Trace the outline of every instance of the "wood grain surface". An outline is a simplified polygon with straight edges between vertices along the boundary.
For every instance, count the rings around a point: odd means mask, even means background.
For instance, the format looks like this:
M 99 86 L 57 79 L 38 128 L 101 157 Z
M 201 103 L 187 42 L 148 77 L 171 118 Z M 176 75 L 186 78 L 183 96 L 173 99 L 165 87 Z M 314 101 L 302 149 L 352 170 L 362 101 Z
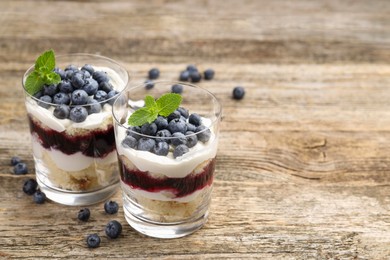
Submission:
M 390 259 L 390 2 L 385 0 L 367 1 L 267 1 L 263 0 L 185 1 L 166 0 L 144 1 L 49 1 L 5 0 L 0 3 L 0 259 L 127 259 L 131 258 L 200 259 L 218 258 L 245 259 Z M 199 85 L 213 92 L 222 103 L 224 111 L 210 219 L 204 228 L 186 238 L 166 240 L 145 237 L 132 230 L 123 217 L 123 209 L 115 216 L 105 215 L 102 204 L 91 206 L 91 220 L 81 224 L 76 217 L 79 208 L 60 205 L 50 202 L 37 206 L 21 189 L 24 179 L 34 176 L 32 153 L 21 84 L 22 75 L 40 53 L 52 47 L 58 54 L 81 52 L 99 54 L 113 58 L 125 66 L 131 75 L 133 84 L 143 82 L 150 67 L 159 67 L 162 79 L 176 80 L 180 71 L 188 64 L 196 64 L 201 70 L 211 67 L 217 72 L 213 81 L 202 81 Z M 110 219 L 118 219 L 124 226 L 123 234 L 116 240 L 107 240 L 102 229 Z M 9 158 L 17 154 L 27 162 L 30 173 L 24 176 L 13 176 Z M 98 232 L 102 237 L 101 247 L 92 250 L 86 247 L 85 235 Z M 231 99 L 231 91 L 236 84 L 246 87 L 246 97 L 240 101 Z M 112 198 L 122 204 L 120 191 Z

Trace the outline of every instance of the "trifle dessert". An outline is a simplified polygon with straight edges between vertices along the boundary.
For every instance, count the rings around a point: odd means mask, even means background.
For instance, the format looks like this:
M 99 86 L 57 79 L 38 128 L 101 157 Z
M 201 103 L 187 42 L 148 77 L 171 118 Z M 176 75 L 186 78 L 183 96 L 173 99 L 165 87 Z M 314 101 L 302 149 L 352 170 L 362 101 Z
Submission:
M 213 95 L 205 90 L 189 84 L 179 83 L 184 86 L 182 94 L 169 93 L 171 83 L 163 82 L 157 82 L 152 90 L 139 86 L 123 92 L 114 105 L 113 113 L 116 124 L 116 135 L 119 164 L 124 203 L 125 216 L 130 225 L 140 232 L 150 236 L 166 238 L 180 237 L 192 233 L 206 223 L 211 195 L 218 143 L 218 129 L 221 111 L 221 107 Z
M 36 64 L 27 71 L 23 80 L 23 84 L 26 94 L 25 102 L 31 134 L 33 155 L 35 162 L 36 174 L 38 183 L 49 199 L 63 204 L 74 205 L 83 205 L 92 204 L 105 199 L 114 193 L 119 183 L 119 179 L 114 131 L 112 119 L 112 105 L 119 92 L 127 85 L 128 75 L 125 69 L 110 59 L 99 56 L 84 54 L 71 55 L 55 57 L 51 50 L 38 57 Z M 41 70 L 46 70 L 46 73 L 39 74 Z M 38 66 L 48 66 L 42 69 Z M 37 82 L 41 84 L 30 84 Z

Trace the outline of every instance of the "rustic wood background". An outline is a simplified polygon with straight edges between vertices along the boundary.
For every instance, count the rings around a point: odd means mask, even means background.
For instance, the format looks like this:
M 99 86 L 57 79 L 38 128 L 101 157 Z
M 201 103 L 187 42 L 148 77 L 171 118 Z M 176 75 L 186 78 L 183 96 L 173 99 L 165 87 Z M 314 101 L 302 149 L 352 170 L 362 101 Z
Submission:
M 87 1 L 49 1 L 5 0 L 0 3 L 0 258 L 11 259 L 161 258 L 166 259 L 224 258 L 299 259 L 390 259 L 390 0 L 316 1 L 307 0 L 287 1 L 252 0 L 196 1 L 157 0 L 153 1 Z M 49 202 L 43 205 L 36 205 L 20 190 L 26 177 L 34 177 L 30 140 L 21 86 L 22 75 L 40 53 L 52 47 L 58 54 L 85 52 L 108 56 L 122 63 L 132 75 L 134 83 L 143 81 L 150 67 L 160 67 L 162 79 L 176 79 L 180 70 L 194 62 L 200 69 L 215 68 L 216 79 L 199 84 L 215 93 L 223 104 L 224 112 L 210 220 L 204 228 L 192 235 L 181 239 L 163 240 L 144 237 L 135 232 L 125 222 L 122 209 L 115 217 L 105 215 L 101 204 L 90 207 L 93 215 L 88 223 L 78 223 L 76 216 L 78 209 Z M 124 224 L 123 235 L 115 241 L 105 239 L 103 228 L 112 217 Z M 28 164 L 30 172 L 27 176 L 14 176 L 9 162 L 12 155 L 20 155 Z M 100 248 L 91 250 L 86 247 L 85 236 L 95 231 L 103 236 Z M 245 86 L 247 96 L 241 101 L 231 100 L 231 91 L 235 85 Z M 113 198 L 121 203 L 119 191 Z

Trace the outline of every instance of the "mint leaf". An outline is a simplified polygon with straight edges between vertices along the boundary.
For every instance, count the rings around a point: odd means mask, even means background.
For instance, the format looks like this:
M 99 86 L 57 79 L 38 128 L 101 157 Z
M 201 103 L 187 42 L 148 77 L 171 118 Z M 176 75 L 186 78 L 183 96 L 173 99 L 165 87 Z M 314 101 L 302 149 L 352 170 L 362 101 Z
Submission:
M 48 50 L 38 57 L 35 63 L 35 70 L 38 70 L 48 72 L 52 71 L 55 67 L 55 58 L 54 51 L 52 50 Z
M 140 126 L 146 123 L 150 123 L 154 121 L 157 117 L 158 115 L 159 114 L 155 113 L 146 107 L 144 107 L 137 110 L 130 116 L 128 120 L 128 124 L 134 126 Z
M 25 88 L 28 93 L 32 95 L 33 95 L 40 91 L 44 83 L 38 72 L 34 71 L 33 72 L 29 74 L 25 82 Z
M 61 80 L 61 79 L 60 75 L 52 71 L 46 74 L 44 74 L 43 79 L 46 84 L 56 84 L 60 82 Z
M 157 106 L 158 114 L 166 117 L 168 116 L 176 110 L 179 106 L 182 100 L 182 96 L 178 94 L 174 93 L 169 93 L 162 95 L 156 102 Z
M 145 107 L 156 107 L 156 103 L 153 97 L 149 95 L 147 95 L 144 100 L 145 102 Z

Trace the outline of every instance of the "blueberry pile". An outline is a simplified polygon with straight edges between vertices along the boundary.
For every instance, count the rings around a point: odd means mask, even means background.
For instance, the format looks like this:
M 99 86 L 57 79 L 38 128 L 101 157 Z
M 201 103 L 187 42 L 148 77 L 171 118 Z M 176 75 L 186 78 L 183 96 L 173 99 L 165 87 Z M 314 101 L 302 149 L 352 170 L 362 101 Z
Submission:
M 39 105 L 47 109 L 54 105 L 55 107 L 53 114 L 57 119 L 69 119 L 75 122 L 83 122 L 89 114 L 99 113 L 106 102 L 112 105 L 114 101 L 114 98 L 118 93 L 110 83 L 109 78 L 105 72 L 95 70 L 90 64 L 86 64 L 79 69 L 74 65 L 69 65 L 63 70 L 57 67 L 54 71 L 62 78 L 59 84 L 44 85 L 43 89 L 34 95 L 38 99 L 40 100 Z
M 210 129 L 203 125 L 200 115 L 196 113 L 189 114 L 188 110 L 182 107 L 180 107 L 168 116 L 169 117 L 158 116 L 154 122 L 145 124 L 141 126 L 129 127 L 126 138 L 121 142 L 124 147 L 130 148 L 143 151 L 148 151 L 161 156 L 166 156 L 171 150 L 175 159 L 188 152 L 190 148 L 194 147 L 199 141 L 205 143 L 210 140 L 211 133 Z

